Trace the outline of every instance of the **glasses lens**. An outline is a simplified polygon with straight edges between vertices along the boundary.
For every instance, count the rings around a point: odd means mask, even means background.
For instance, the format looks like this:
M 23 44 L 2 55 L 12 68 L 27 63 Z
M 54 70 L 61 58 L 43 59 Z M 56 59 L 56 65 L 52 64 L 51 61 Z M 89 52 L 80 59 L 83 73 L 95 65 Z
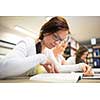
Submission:
M 53 39 L 56 41 L 62 41 L 62 40 L 58 34 L 54 33 L 53 35 Z
M 56 33 L 53 34 L 53 38 L 55 41 L 59 41 L 62 42 L 60 41 L 69 42 L 67 41 L 71 38 L 70 37 L 68 34 L 67 37 L 64 39 L 63 39 Z

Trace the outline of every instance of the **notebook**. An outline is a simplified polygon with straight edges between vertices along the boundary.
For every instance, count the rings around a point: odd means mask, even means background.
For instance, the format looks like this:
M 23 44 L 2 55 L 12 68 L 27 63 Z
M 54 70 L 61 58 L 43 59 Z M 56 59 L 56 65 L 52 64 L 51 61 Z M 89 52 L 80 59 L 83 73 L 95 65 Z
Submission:
M 42 82 L 40 81 L 45 82 L 55 82 L 53 83 L 61 82 L 70 83 L 74 83 L 78 82 L 80 78 L 80 74 L 72 73 L 45 73 L 41 74 L 38 74 L 34 76 L 33 76 L 29 79 L 32 80 L 36 81 L 34 80 L 38 81 Z

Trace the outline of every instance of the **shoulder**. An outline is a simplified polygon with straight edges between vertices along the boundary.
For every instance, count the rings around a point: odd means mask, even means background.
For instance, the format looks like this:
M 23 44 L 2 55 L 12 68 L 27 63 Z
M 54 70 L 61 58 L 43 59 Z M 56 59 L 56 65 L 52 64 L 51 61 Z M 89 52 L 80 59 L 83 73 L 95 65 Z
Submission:
M 26 38 L 22 38 L 16 45 L 22 45 L 26 47 L 34 46 L 35 44 L 35 40 L 33 38 L 29 37 L 24 37 Z
M 29 37 L 26 37 L 24 38 L 17 43 L 23 42 L 29 44 L 27 43 L 31 44 L 29 43 L 35 43 L 35 40 L 33 38 Z
M 75 60 L 76 57 L 74 56 L 72 56 L 67 59 L 68 60 Z
M 19 50 L 18 49 L 20 48 L 26 50 L 31 50 L 35 49 L 35 40 L 33 38 L 29 37 L 24 37 L 26 38 L 22 38 L 16 45 L 15 49 Z

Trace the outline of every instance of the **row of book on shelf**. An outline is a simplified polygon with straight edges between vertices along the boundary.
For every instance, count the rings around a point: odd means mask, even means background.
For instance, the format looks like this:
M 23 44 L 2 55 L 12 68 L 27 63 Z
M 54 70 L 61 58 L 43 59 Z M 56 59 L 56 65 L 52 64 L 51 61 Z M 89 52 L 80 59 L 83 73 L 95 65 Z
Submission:
M 97 68 L 99 67 L 100 69 L 100 46 L 96 46 L 98 47 L 95 46 L 91 48 L 89 48 L 89 54 L 87 58 L 87 62 L 94 67 L 98 67 Z

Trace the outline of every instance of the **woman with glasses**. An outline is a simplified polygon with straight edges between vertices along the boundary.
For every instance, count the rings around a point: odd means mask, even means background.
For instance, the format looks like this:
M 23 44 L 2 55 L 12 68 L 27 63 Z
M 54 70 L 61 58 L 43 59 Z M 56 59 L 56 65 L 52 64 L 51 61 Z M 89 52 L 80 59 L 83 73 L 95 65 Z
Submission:
M 65 40 L 69 32 L 69 27 L 66 20 L 62 17 L 53 17 L 41 27 L 39 39 L 35 42 L 34 39 L 28 38 L 26 38 L 20 41 L 15 47 L 4 59 L 0 60 L 0 78 L 3 78 L 13 76 L 17 76 L 22 74 L 26 72 L 31 69 L 40 64 L 41 65 L 45 68 L 47 72 L 52 73 L 58 73 L 60 67 L 58 68 L 59 64 L 58 66 L 54 66 L 58 63 L 56 63 L 52 60 L 53 56 L 53 53 L 49 53 L 53 50 L 50 49 L 52 49 L 61 43 L 61 41 Z M 90 71 L 89 69 L 88 71 Z M 48 51 L 50 52 L 47 52 Z M 88 70 L 88 67 L 87 68 Z
M 57 45 L 63 40 L 65 39 L 69 31 L 69 27 L 66 20 L 62 17 L 54 17 L 51 19 L 42 26 L 40 31 L 40 35 L 38 41 L 35 42 L 34 39 L 30 38 L 26 38 L 18 42 L 14 49 L 4 58 L 1 60 L 0 61 L 0 78 L 3 78 L 13 76 L 17 76 L 22 74 L 33 68 L 37 65 L 39 64 L 43 66 L 46 70 L 47 72 L 52 73 L 58 73 L 59 71 L 54 64 L 49 59 L 44 53 L 44 52 L 46 48 L 51 49 L 55 47 Z

